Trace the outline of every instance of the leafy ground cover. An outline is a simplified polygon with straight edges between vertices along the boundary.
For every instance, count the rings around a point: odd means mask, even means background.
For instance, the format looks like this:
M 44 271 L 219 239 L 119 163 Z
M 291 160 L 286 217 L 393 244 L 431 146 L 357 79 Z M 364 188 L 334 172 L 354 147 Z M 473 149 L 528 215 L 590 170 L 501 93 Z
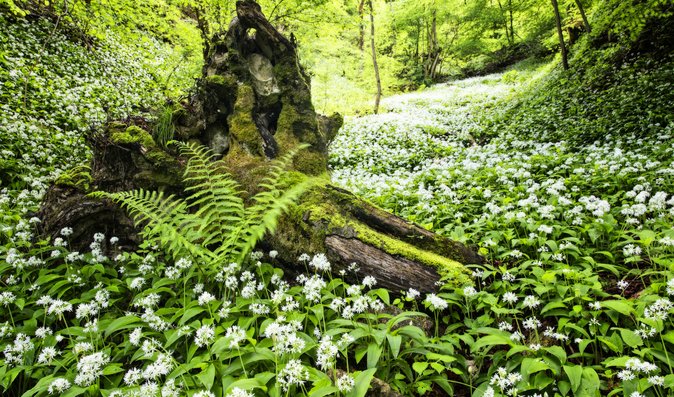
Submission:
M 171 47 L 147 35 L 141 35 L 131 44 L 122 40 L 112 31 L 105 39 L 91 39 L 91 43 L 71 37 L 74 33 L 64 23 L 58 27 L 47 19 L 15 19 L 5 14 L 0 14 L 0 148 L 0 181 L 3 188 L 0 201 L 4 216 L 0 223 L 7 225 L 14 225 L 18 220 L 11 217 L 12 212 L 26 213 L 34 209 L 48 183 L 65 170 L 84 162 L 89 155 L 83 137 L 108 119 L 118 119 L 148 111 L 162 103 L 166 91 L 178 92 L 189 87 L 192 82 L 188 65 L 172 70 L 181 55 L 175 53 Z
M 665 60 L 659 67 L 646 69 L 641 62 L 625 65 L 605 88 L 569 95 L 579 85 L 570 83 L 555 91 L 545 79 L 533 85 L 550 93 L 519 94 L 535 98 L 530 102 L 512 104 L 511 92 L 536 72 L 517 71 L 451 83 L 417 95 L 404 95 L 387 100 L 388 113 L 349 120 L 332 148 L 333 180 L 408 219 L 475 246 L 490 260 L 488 265 L 474 267 L 475 285 L 439 295 L 450 303 L 451 312 L 442 317 L 446 339 L 457 338 L 468 367 L 463 379 L 485 392 L 506 395 L 538 394 L 585 395 L 669 395 L 674 381 L 670 360 L 674 333 L 669 315 L 672 308 L 674 243 L 673 150 L 671 144 L 674 125 L 668 117 L 672 63 Z M 549 81 L 559 85 L 560 76 L 553 74 Z M 494 137 L 483 144 L 476 143 L 476 138 Z
M 87 158 L 81 135 L 108 117 L 123 117 L 159 100 L 157 80 L 134 50 L 105 41 L 91 49 L 63 40 L 49 41 L 50 25 L 1 24 L 0 88 L 3 144 L 0 249 L 0 385 L 3 395 L 205 396 L 365 395 L 370 385 L 383 395 L 389 385 L 403 395 L 662 396 L 671 394 L 674 383 L 670 357 L 674 352 L 673 304 L 674 218 L 671 95 L 672 61 L 664 58 L 656 64 L 627 63 L 604 85 L 579 92 L 580 77 L 559 74 L 549 65 L 529 65 L 500 74 L 465 80 L 386 100 L 387 113 L 350 119 L 332 146 L 332 179 L 374 202 L 420 224 L 477 247 L 489 261 L 473 268 L 474 283 L 460 288 L 441 287 L 439 293 L 421 296 L 415 291 L 387 291 L 376 287 L 376 278 L 351 269 L 360 283 L 346 284 L 321 254 L 297 258 L 306 273 L 289 283 L 274 266 L 276 253 L 254 253 L 241 264 L 224 264 L 214 276 L 204 271 L 202 263 L 149 243 L 136 252 L 121 252 L 114 236 L 94 235 L 87 253 L 68 249 L 68 228 L 54 241 L 33 241 L 38 219 L 30 217 L 49 179 Z

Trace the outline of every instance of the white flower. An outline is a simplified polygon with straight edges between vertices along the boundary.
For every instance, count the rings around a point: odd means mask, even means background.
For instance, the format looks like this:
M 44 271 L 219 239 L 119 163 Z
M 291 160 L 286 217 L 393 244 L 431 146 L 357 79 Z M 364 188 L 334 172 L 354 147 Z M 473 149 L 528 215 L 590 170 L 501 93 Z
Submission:
M 229 345 L 230 349 L 237 348 L 239 347 L 241 342 L 246 339 L 246 333 L 244 329 L 236 325 L 234 325 L 229 327 L 226 331 L 225 337 L 230 338 L 230 343 Z
M 0 304 L 4 306 L 8 306 L 16 300 L 16 297 L 13 292 L 7 291 L 0 293 Z
M 198 298 L 198 303 L 200 306 L 204 306 L 213 301 L 216 299 L 215 296 L 208 292 L 203 292 Z
M 147 380 L 154 380 L 160 377 L 167 375 L 172 371 L 173 367 L 173 361 L 171 355 L 163 352 L 162 352 L 157 355 L 156 360 L 147 366 L 143 372 L 142 376 Z
M 308 379 L 309 375 L 307 370 L 298 359 L 291 359 L 286 365 L 278 374 L 276 379 L 284 391 L 288 392 L 292 386 L 301 385 Z
M 71 384 L 67 379 L 63 378 L 55 378 L 57 379 L 53 380 L 48 388 L 48 393 L 50 394 L 59 393 L 59 394 L 64 392 L 70 388 Z
M 633 244 L 628 244 L 623 247 L 623 252 L 624 256 L 628 257 L 635 256 L 639 256 L 642 252 L 641 248 L 640 247 Z
M 103 352 L 98 352 L 83 357 L 78 361 L 77 366 L 78 373 L 74 380 L 76 385 L 86 387 L 92 384 L 103 374 L 103 370 L 110 360 L 109 356 Z
M 213 325 L 203 325 L 196 331 L 194 339 L 195 344 L 199 347 L 204 347 L 209 345 L 213 340 L 215 335 L 215 331 Z
M 48 336 L 53 334 L 53 332 L 50 328 L 46 327 L 41 327 L 35 330 L 35 337 L 42 339 L 46 338 Z
M 131 386 L 137 384 L 142 378 L 142 374 L 140 369 L 136 368 L 132 368 L 132 369 L 126 372 L 124 376 L 124 382 L 127 386 Z
M 318 275 L 314 274 L 311 278 L 306 279 L 302 290 L 303 294 L 308 301 L 313 302 L 319 302 L 321 297 L 321 290 L 326 287 L 326 282 Z
M 53 361 L 60 352 L 55 348 L 50 346 L 51 347 L 45 347 L 42 351 L 38 357 L 38 363 L 48 365 Z
M 238 387 L 234 387 L 229 393 L 227 393 L 225 397 L 254 397 L 254 395 L 252 392 L 244 390 Z
M 203 390 L 204 391 L 200 391 L 192 395 L 194 396 L 191 397 L 216 397 L 215 394 L 209 391 Z
M 663 386 L 665 381 L 664 377 L 660 376 L 651 376 L 648 378 L 648 382 L 652 385 L 657 386 Z
M 538 227 L 538 231 L 543 233 L 545 234 L 549 234 L 553 232 L 553 226 L 541 225 Z
M 137 277 L 133 279 L 130 284 L 130 288 L 135 290 L 139 290 L 142 288 L 146 281 L 143 277 Z
M 509 323 L 504 321 L 501 321 L 499 324 L 499 329 L 502 331 L 511 331 L 513 330 L 513 326 Z
M 541 326 L 541 322 L 535 317 L 530 317 L 523 321 L 523 326 L 525 329 L 529 329 L 534 330 Z
M 326 335 L 322 337 L 317 350 L 317 359 L 316 364 L 321 367 L 322 370 L 325 371 L 331 368 L 334 364 L 334 360 L 338 352 L 338 347 L 332 341 L 332 336 Z
M 414 300 L 420 296 L 420 292 L 413 288 L 409 288 L 406 295 L 407 299 Z
M 272 250 L 269 252 L 269 256 L 271 259 L 275 259 L 278 255 L 278 251 L 274 250 Z
M 505 293 L 504 293 L 502 298 L 504 302 L 511 304 L 517 303 L 518 297 L 515 293 L 511 292 L 507 292 Z
M 424 302 L 428 303 L 431 309 L 434 310 L 438 310 L 442 311 L 448 307 L 448 303 L 443 299 L 432 293 L 427 295 L 425 300 Z
M 355 385 L 355 381 L 353 377 L 349 374 L 345 374 L 338 378 L 336 385 L 340 392 L 345 393 L 347 393 L 351 391 Z
M 270 308 L 266 305 L 261 303 L 254 303 L 249 306 L 249 307 L 252 312 L 257 315 L 265 315 L 269 313 L 270 312 Z
M 47 310 L 47 314 L 55 314 L 58 316 L 62 315 L 64 312 L 68 312 L 72 311 L 72 305 L 68 302 L 60 300 L 50 300 L 49 306 Z
M 331 266 L 326 256 L 322 253 L 318 253 L 313 257 L 309 263 L 309 266 L 320 272 L 327 272 L 331 270 Z
M 527 308 L 536 308 L 542 303 L 539 299 L 532 295 L 527 295 L 524 300 L 523 302 L 523 306 Z
M 374 287 L 377 283 L 377 281 L 375 277 L 368 275 L 363 279 L 362 284 L 364 287 L 368 287 L 370 288 Z
M 661 298 L 651 305 L 644 310 L 644 317 L 651 320 L 666 320 L 668 316 L 669 312 L 674 306 L 667 298 Z
M 515 281 L 515 276 L 509 272 L 505 272 L 502 276 L 502 280 L 504 281 L 511 282 Z
M 464 295 L 466 298 L 470 298 L 474 297 L 478 293 L 476 289 L 472 286 L 466 286 L 468 287 L 464 287 L 463 291 Z
M 134 346 L 139 346 L 141 337 L 142 337 L 142 329 L 140 328 L 135 328 L 129 335 L 129 342 Z

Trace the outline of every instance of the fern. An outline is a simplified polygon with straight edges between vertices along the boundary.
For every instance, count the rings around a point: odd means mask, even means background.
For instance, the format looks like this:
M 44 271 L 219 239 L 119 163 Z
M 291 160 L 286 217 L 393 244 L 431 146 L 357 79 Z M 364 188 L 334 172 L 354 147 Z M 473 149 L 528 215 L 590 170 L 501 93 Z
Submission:
M 241 187 L 227 171 L 222 161 L 215 161 L 212 152 L 203 146 L 172 141 L 178 148 L 181 154 L 188 158 L 183 177 L 188 197 L 183 200 L 172 195 L 165 197 L 163 193 L 147 191 L 143 189 L 119 193 L 97 192 L 90 194 L 95 197 L 110 199 L 125 208 L 136 224 L 143 226 L 142 237 L 148 241 L 161 247 L 175 260 L 187 256 L 207 265 L 205 272 L 215 272 L 231 262 L 241 263 L 267 233 L 276 231 L 279 217 L 314 183 L 310 178 L 284 189 L 284 180 L 288 174 L 286 170 L 297 152 L 307 146 L 303 146 L 270 163 L 270 173 L 259 184 L 262 190 L 251 198 L 251 205 L 247 206 L 241 196 Z

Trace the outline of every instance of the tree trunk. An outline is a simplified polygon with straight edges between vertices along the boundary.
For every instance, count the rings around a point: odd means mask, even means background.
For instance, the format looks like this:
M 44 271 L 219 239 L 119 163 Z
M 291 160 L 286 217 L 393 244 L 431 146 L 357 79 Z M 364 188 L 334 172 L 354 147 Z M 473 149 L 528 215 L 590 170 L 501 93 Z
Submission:
M 496 0 L 503 20 L 503 24 L 507 41 L 509 45 L 512 45 L 510 31 L 508 25 L 508 18 L 506 15 L 500 0 Z
M 562 29 L 561 18 L 560 14 L 557 0 L 551 0 L 555 17 L 557 31 L 560 44 L 560 48 L 562 59 L 563 66 L 565 70 L 569 69 L 566 46 L 564 40 L 563 32 Z
M 585 29 L 587 33 L 591 33 L 591 26 L 589 22 L 585 12 L 584 7 L 581 0 L 575 0 L 575 3 L 577 6 L 581 15 Z
M 377 62 L 376 50 L 375 41 L 375 35 L 374 14 L 372 0 L 368 0 L 369 12 L 370 19 L 371 51 L 373 66 L 375 74 L 376 86 L 377 90 L 375 100 L 374 113 L 377 114 L 379 109 L 379 106 L 382 94 L 381 82 L 380 78 L 379 69 Z
M 515 41 L 514 23 L 513 10 L 512 0 L 508 0 L 509 15 L 510 25 L 511 43 L 512 45 Z
M 358 278 L 368 274 L 376 277 L 380 286 L 395 292 L 412 288 L 425 292 L 436 290 L 436 283 L 442 274 L 458 285 L 470 281 L 464 264 L 481 263 L 481 258 L 462 244 L 444 238 L 382 210 L 331 184 L 327 176 L 327 146 L 341 125 L 341 116 L 317 116 L 311 103 L 309 78 L 300 66 L 295 47 L 265 20 L 259 6 L 251 1 L 237 2 L 237 16 L 230 25 L 228 32 L 214 37 L 208 59 L 194 97 L 175 113 L 176 139 L 206 144 L 225 161 L 230 171 L 246 191 L 254 193 L 260 180 L 270 172 L 269 159 L 285 153 L 304 143 L 310 144 L 295 157 L 293 167 L 296 176 L 308 175 L 319 176 L 322 182 L 305 194 L 297 205 L 281 218 L 276 232 L 261 243 L 261 248 L 278 250 L 277 264 L 291 274 L 304 271 L 295 265 L 300 254 L 326 253 L 336 274 L 346 271 L 353 262 L 361 269 Z M 108 124 L 104 131 L 90 139 L 93 152 L 91 167 L 91 189 L 113 192 L 141 188 L 181 195 L 184 191 L 180 177 L 183 163 L 180 158 L 155 143 L 144 120 L 134 119 Z M 86 196 L 86 191 L 75 186 L 56 185 L 50 188 L 41 210 L 43 233 L 55 238 L 62 227 L 72 227 L 74 232 L 70 239 L 73 249 L 86 249 L 95 231 L 118 237 L 123 248 L 132 249 L 139 244 L 137 232 L 128 216 L 116 206 Z M 354 274 L 348 273 L 346 278 L 355 281 Z
M 359 23 L 359 32 L 358 47 L 362 54 L 364 50 L 365 27 L 364 22 L 364 6 L 365 0 L 360 0 L 359 3 L 358 7 Z

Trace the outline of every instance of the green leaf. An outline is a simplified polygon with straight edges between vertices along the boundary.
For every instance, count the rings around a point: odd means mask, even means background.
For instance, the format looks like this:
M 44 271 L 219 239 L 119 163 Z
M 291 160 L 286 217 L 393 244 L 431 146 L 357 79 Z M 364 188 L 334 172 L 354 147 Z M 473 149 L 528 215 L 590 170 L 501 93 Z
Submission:
M 114 320 L 105 328 L 104 333 L 105 337 L 117 331 L 126 329 L 135 328 L 142 325 L 141 319 L 136 316 L 132 315 L 126 315 L 128 316 L 121 317 Z
M 620 334 L 624 343 L 633 348 L 643 345 L 643 341 L 641 337 L 631 330 L 627 329 L 620 329 Z
M 558 359 L 561 364 L 565 363 L 567 359 L 567 356 L 565 350 L 559 346 L 551 346 L 544 349 L 546 350 L 546 351 L 554 356 Z
M 628 302 L 630 301 L 624 300 L 609 300 L 600 302 L 603 307 L 616 311 L 621 314 L 628 316 L 635 314 L 632 304 Z
M 376 368 L 383 350 L 381 346 L 373 342 L 368 345 L 367 354 L 367 364 L 368 368 Z
M 402 341 L 402 336 L 398 335 L 387 334 L 386 337 L 388 341 L 391 352 L 393 356 L 393 358 L 397 358 L 399 354 Z
M 311 389 L 308 393 L 308 397 L 321 397 L 331 395 L 337 395 L 339 391 L 338 387 L 332 386 L 323 386 L 321 387 L 315 387 Z
M 429 364 L 428 362 L 416 362 L 412 364 L 412 367 L 415 372 L 421 375 L 424 371 L 428 368 Z
M 202 372 L 197 375 L 198 380 L 199 379 L 206 390 L 211 390 L 215 380 L 216 368 L 211 362 Z
M 511 346 L 515 344 L 514 343 L 509 336 L 501 335 L 488 335 L 478 339 L 471 347 L 471 351 L 474 352 L 483 347 L 489 347 L 487 350 L 494 346 L 499 345 L 507 345 Z
M 602 364 L 606 367 L 625 367 L 626 363 L 630 358 L 629 356 L 624 356 L 616 358 L 615 358 L 608 360 L 603 361 Z
M 530 375 L 540 371 L 544 371 L 550 369 L 550 366 L 544 362 L 539 358 L 523 358 L 521 365 L 521 371 L 520 371 L 523 375 L 526 381 Z
M 257 388 L 262 389 L 264 392 L 267 389 L 265 385 L 261 384 L 260 380 L 254 378 L 250 379 L 246 378 L 247 379 L 239 379 L 228 384 L 224 385 L 224 379 L 223 382 L 223 386 L 225 386 L 226 390 L 225 394 L 228 394 L 233 388 L 237 387 L 244 390 L 249 390 Z
M 575 395 L 580 387 L 582 381 L 583 367 L 576 365 L 563 365 L 563 369 L 567 376 L 571 384 L 571 389 Z
M 355 378 L 355 385 L 353 389 L 346 394 L 346 397 L 364 397 L 368 390 L 372 379 L 377 369 L 375 368 L 371 368 L 367 370 L 359 373 Z
M 554 302 L 550 302 L 547 304 L 542 308 L 540 313 L 543 314 L 551 310 L 556 309 L 566 309 L 566 305 L 564 302 L 560 301 L 552 301 Z
M 577 395 L 584 397 L 590 397 L 599 396 L 600 384 L 600 380 L 598 375 L 594 369 L 588 367 L 584 367 L 582 375 L 582 382 L 581 386 L 578 391 Z

